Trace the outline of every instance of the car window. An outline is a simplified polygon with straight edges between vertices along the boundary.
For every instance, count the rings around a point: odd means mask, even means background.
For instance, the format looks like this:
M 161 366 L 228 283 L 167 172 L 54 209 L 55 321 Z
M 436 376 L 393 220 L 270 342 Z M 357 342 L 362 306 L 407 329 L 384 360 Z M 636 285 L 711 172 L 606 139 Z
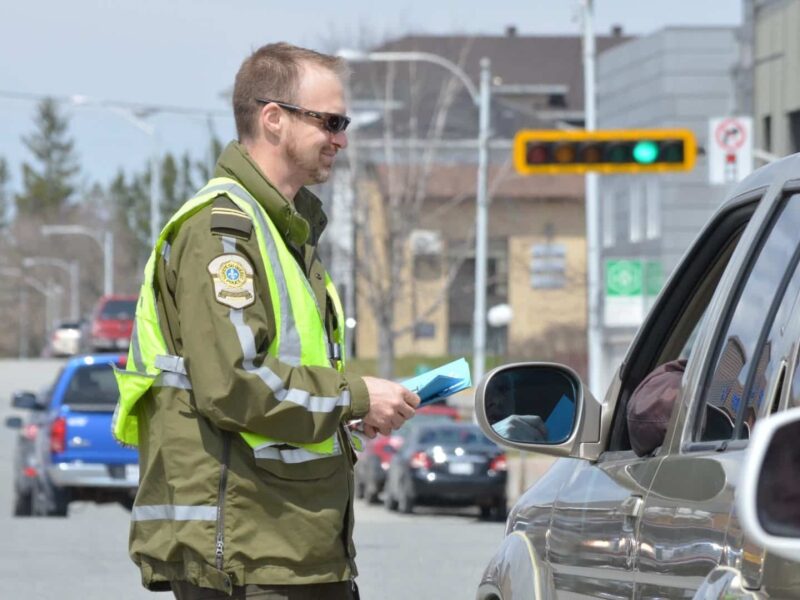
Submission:
M 88 404 L 115 405 L 119 396 L 118 388 L 114 376 L 112 367 L 109 363 L 81 366 L 74 373 L 68 384 L 63 404 L 69 405 Z
M 703 328 L 704 316 L 747 224 L 760 201 L 764 189 L 755 189 L 727 210 L 719 213 L 704 229 L 695 241 L 684 259 L 677 267 L 630 348 L 620 371 L 621 384 L 611 428 L 608 451 L 630 451 L 632 447 L 629 435 L 627 416 L 628 403 L 639 384 L 661 365 L 689 356 L 699 331 Z
M 494 445 L 479 429 L 445 428 L 440 429 L 427 429 L 421 432 L 419 438 L 419 442 L 423 444 L 437 443 L 438 444 L 475 444 Z
M 783 204 L 771 229 L 750 270 L 717 348 L 713 371 L 702 398 L 704 404 L 698 415 L 698 439 L 702 441 L 717 441 L 747 437 L 758 416 L 767 380 L 765 374 L 771 359 L 769 338 L 772 326 L 788 284 L 787 268 L 794 270 L 798 245 L 797 232 L 800 228 L 800 196 L 796 195 Z M 745 390 L 751 390 L 745 397 Z
M 105 319 L 109 319 L 130 320 L 134 318 L 136 304 L 136 300 L 109 300 L 102 308 L 100 314 L 100 318 Z

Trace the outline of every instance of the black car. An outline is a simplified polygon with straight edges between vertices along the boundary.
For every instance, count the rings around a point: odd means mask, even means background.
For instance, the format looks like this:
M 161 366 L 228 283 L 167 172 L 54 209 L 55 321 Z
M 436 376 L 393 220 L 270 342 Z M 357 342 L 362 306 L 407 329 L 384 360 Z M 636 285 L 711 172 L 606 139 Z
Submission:
M 411 429 L 420 425 L 435 422 L 441 422 L 450 423 L 454 422 L 453 418 L 444 414 L 427 414 L 424 407 L 418 410 L 414 418 L 404 423 L 402 427 L 394 432 L 389 436 L 379 436 L 367 442 L 363 451 L 359 456 L 355 466 L 356 497 L 371 503 L 379 503 L 379 495 L 384 489 L 387 473 L 393 456 L 401 446 Z
M 461 506 L 476 505 L 480 507 L 482 518 L 506 518 L 506 458 L 503 450 L 485 436 L 476 425 L 463 423 L 438 423 L 413 427 L 403 445 L 391 460 L 384 491 L 384 504 L 388 509 L 411 513 L 416 504 L 456 505 Z

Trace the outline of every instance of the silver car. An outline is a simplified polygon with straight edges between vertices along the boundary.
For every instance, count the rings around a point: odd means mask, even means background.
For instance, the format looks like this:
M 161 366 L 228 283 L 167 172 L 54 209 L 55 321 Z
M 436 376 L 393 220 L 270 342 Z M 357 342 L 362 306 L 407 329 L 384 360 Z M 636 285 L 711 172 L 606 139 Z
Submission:
M 771 553 L 746 537 L 733 499 L 752 427 L 766 416 L 800 404 L 800 154 L 759 169 L 741 183 L 706 226 L 673 273 L 637 335 L 602 401 L 594 399 L 576 374 L 565 366 L 530 362 L 500 367 L 483 378 L 476 395 L 476 413 L 485 434 L 508 447 L 560 457 L 540 480 L 526 491 L 509 513 L 505 537 L 485 570 L 477 592 L 478 600 L 566 598 L 717 598 L 800 598 L 800 564 Z M 687 359 L 661 439 L 648 454 L 638 455 L 633 449 L 627 416 L 629 400 L 641 382 L 658 367 L 682 357 Z

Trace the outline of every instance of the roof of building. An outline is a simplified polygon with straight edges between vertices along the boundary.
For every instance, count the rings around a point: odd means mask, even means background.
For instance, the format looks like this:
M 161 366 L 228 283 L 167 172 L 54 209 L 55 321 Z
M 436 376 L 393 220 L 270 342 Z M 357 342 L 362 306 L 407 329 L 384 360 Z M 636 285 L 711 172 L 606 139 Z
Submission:
M 513 34 L 504 36 L 457 36 L 411 35 L 390 41 L 372 50 L 376 52 L 425 52 L 446 58 L 463 70 L 477 88 L 480 75 L 480 62 L 483 57 L 490 58 L 493 91 L 491 120 L 493 137 L 509 139 L 521 128 L 565 126 L 581 126 L 583 118 L 583 86 L 582 41 L 580 36 L 525 36 Z M 477 110 L 464 85 L 443 67 L 429 62 L 354 62 L 351 82 L 353 103 L 363 114 L 371 113 L 360 125 L 361 134 L 367 137 L 383 136 L 385 123 L 390 119 L 393 133 L 399 137 L 429 137 L 433 135 L 446 139 L 470 138 L 477 135 Z M 597 54 L 633 38 L 621 34 L 596 37 Z M 391 115 L 387 117 L 386 106 L 391 106 Z

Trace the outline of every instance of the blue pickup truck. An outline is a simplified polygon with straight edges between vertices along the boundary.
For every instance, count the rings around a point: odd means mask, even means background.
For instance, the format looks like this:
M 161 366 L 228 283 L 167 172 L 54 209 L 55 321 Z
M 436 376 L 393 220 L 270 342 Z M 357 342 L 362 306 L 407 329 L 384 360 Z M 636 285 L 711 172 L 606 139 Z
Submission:
M 118 502 L 130 509 L 139 482 L 138 451 L 118 445 L 111 432 L 111 422 L 118 396 L 112 365 L 124 367 L 125 357 L 114 353 L 75 357 L 67 362 L 50 387 L 42 393 L 16 392 L 12 399 L 12 406 L 29 411 L 25 419 L 13 418 L 7 420 L 8 426 L 19 429 L 14 470 L 14 515 L 66 516 L 71 501 Z

